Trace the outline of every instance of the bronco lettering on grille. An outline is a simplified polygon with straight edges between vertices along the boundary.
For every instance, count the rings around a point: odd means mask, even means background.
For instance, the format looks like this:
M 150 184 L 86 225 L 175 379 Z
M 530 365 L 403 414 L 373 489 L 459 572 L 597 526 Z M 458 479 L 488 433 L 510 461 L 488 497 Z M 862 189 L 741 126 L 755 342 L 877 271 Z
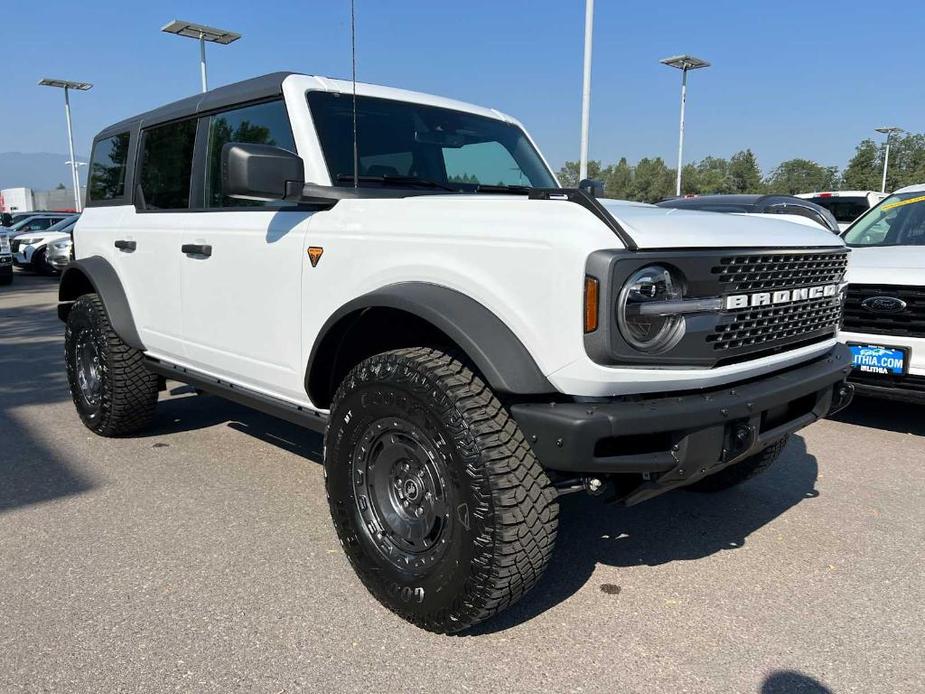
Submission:
M 776 290 L 772 292 L 760 292 L 749 294 L 728 295 L 725 299 L 724 306 L 726 310 L 730 310 L 751 307 L 776 305 L 834 296 L 838 294 L 838 284 L 833 284 L 823 285 L 794 289 Z

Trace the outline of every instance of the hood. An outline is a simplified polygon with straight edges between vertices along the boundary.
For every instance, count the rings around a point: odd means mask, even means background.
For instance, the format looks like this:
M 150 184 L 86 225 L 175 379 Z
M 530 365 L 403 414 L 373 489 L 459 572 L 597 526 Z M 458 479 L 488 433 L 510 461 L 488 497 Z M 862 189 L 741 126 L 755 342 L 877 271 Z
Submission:
M 608 199 L 598 200 L 635 241 L 640 249 L 677 248 L 753 248 L 842 246 L 842 242 L 839 237 L 817 225 L 810 226 L 789 221 L 754 215 L 744 215 L 675 209 Z
M 907 285 L 925 285 L 925 246 L 882 246 L 878 247 L 856 247 L 851 249 L 847 277 L 848 282 L 862 284 Z
M 26 232 L 12 237 L 22 243 L 28 245 L 32 245 L 52 242 L 64 238 L 70 238 L 70 233 L 55 231 L 51 232 L 47 231 L 35 231 L 31 232 Z

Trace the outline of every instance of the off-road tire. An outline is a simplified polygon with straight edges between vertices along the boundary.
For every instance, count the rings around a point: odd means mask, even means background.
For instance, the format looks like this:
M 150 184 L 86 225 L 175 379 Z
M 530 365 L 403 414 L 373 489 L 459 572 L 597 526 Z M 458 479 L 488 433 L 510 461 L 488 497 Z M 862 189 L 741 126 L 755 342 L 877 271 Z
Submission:
M 362 582 L 378 601 L 404 619 L 431 632 L 446 633 L 460 632 L 495 615 L 518 601 L 540 578 L 552 555 L 558 522 L 557 494 L 510 414 L 482 379 L 456 358 L 432 348 L 404 348 L 376 355 L 358 364 L 341 383 L 334 398 L 325 443 L 324 460 L 327 492 L 334 525 L 348 558 Z M 393 425 L 418 432 L 412 439 L 433 452 L 426 458 L 443 478 L 447 512 L 443 520 L 441 554 L 423 555 L 419 566 L 396 567 L 382 548 L 383 538 L 363 515 L 362 500 L 378 498 L 358 470 L 356 461 L 370 455 L 369 432 Z M 374 478 L 374 467 L 366 467 L 366 478 Z
M 710 493 L 723 491 L 738 485 L 764 472 L 779 458 L 789 439 L 788 435 L 767 447 L 757 454 L 725 468 L 714 474 L 697 481 L 684 488 L 692 491 Z
M 87 428 L 101 436 L 114 437 L 129 435 L 145 428 L 153 419 L 158 396 L 158 378 L 145 367 L 142 353 L 126 344 L 113 330 L 103 303 L 98 294 L 85 294 L 74 303 L 68 315 L 65 331 L 65 355 L 69 385 L 72 397 L 81 419 Z M 85 342 L 97 353 L 100 386 L 98 402 L 87 400 L 78 380 L 78 367 L 77 347 Z

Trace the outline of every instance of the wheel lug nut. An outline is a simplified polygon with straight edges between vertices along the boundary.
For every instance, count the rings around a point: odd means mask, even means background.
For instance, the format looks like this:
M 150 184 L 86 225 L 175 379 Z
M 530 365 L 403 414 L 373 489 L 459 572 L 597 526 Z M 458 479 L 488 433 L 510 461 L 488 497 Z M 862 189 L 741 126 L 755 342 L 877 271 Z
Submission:
M 421 517 L 423 514 L 423 508 L 419 507 L 415 509 L 415 514 L 417 517 Z

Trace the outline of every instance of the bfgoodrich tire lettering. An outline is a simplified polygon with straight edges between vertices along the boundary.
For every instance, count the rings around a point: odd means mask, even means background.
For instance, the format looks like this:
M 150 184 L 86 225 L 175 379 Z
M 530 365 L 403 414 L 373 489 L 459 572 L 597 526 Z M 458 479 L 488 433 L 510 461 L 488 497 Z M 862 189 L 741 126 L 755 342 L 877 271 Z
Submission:
M 153 418 L 158 395 L 158 378 L 145 367 L 142 353 L 124 343 L 113 330 L 101 299 L 95 294 L 85 294 L 76 301 L 68 315 L 65 332 L 65 354 L 69 387 L 77 410 L 84 424 L 91 430 L 103 436 L 120 436 L 133 433 L 147 426 Z
M 347 555 L 362 582 L 380 602 L 406 620 L 434 632 L 457 632 L 489 618 L 515 602 L 537 582 L 549 560 L 556 536 L 558 510 L 555 491 L 508 412 L 481 379 L 459 361 L 442 352 L 427 348 L 407 348 L 380 354 L 363 361 L 348 374 L 336 393 L 325 443 L 326 486 L 334 524 Z M 370 483 L 373 478 L 390 486 L 386 490 Z

